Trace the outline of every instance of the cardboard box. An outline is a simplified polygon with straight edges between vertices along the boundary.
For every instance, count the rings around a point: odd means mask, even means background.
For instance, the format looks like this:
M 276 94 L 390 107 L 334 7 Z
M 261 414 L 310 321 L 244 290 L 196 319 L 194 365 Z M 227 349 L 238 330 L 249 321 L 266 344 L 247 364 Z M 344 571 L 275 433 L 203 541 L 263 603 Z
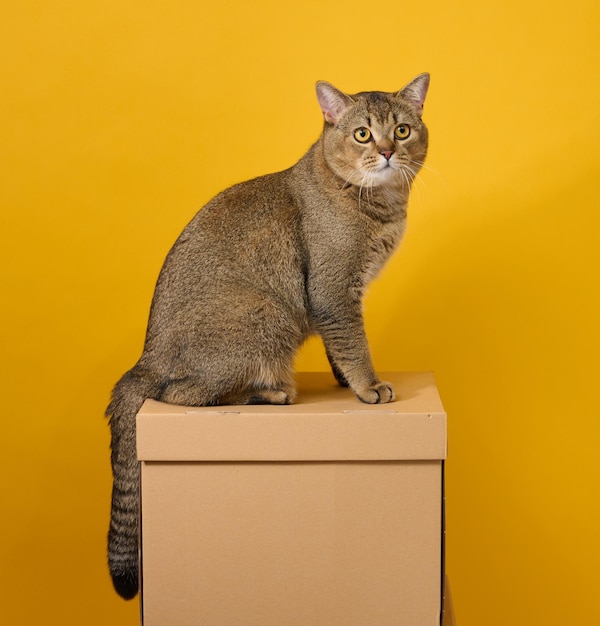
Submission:
M 147 400 L 137 418 L 137 442 L 141 471 L 141 597 L 144 626 L 439 626 L 443 605 L 443 461 L 446 456 L 446 416 L 431 373 L 389 373 L 381 377 L 393 383 L 398 400 L 388 405 L 362 405 L 348 389 L 339 388 L 329 373 L 298 374 L 299 401 L 291 406 L 233 406 L 186 408 Z

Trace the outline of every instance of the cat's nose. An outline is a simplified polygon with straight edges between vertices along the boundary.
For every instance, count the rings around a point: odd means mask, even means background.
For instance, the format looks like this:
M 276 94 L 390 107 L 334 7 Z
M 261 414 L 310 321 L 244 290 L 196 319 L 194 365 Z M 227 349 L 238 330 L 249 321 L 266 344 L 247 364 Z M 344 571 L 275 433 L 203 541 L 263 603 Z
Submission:
M 385 159 L 389 161 L 394 151 L 392 150 L 384 150 L 379 153 L 384 156 Z

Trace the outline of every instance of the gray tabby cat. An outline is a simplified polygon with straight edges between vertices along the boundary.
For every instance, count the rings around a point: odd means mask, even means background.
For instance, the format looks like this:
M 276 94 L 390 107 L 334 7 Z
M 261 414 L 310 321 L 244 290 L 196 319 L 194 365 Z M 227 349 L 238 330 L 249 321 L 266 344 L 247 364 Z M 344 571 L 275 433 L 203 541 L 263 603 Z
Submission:
M 421 117 L 430 75 L 422 73 L 398 93 L 370 92 L 347 95 L 325 82 L 316 83 L 317 97 L 325 119 L 322 135 L 297 164 L 285 171 L 256 178 L 227 189 L 207 204 L 189 223 L 168 254 L 155 289 L 142 358 L 117 382 L 106 414 L 111 417 L 113 486 L 108 555 L 115 590 L 124 598 L 134 598 L 138 589 L 138 464 L 136 460 L 135 417 L 146 398 L 182 405 L 207 405 L 269 403 L 282 405 L 294 402 L 293 357 L 310 334 L 321 335 L 335 378 L 365 403 L 386 403 L 395 399 L 392 387 L 378 378 L 372 364 L 362 319 L 361 304 L 364 289 L 396 248 L 404 231 L 410 186 L 426 156 L 429 135 Z

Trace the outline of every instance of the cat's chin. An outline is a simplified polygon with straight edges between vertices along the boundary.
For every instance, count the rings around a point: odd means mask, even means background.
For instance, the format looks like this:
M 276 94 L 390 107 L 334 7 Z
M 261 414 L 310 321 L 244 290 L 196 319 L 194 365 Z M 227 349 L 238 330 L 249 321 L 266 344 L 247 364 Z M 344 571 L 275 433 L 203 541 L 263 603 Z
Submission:
M 390 165 L 385 165 L 374 171 L 369 172 L 368 177 L 368 182 L 367 186 L 375 188 L 379 187 L 394 186 L 402 182 L 402 173 L 394 167 Z

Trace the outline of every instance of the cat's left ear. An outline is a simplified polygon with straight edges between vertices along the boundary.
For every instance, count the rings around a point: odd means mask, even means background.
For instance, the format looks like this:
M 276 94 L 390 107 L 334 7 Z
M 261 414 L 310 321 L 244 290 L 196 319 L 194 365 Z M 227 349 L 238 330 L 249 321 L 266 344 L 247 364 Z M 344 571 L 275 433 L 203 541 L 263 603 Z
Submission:
M 423 73 L 418 76 L 409 83 L 395 95 L 398 97 L 410 103 L 419 117 L 422 117 L 424 103 L 428 89 L 430 80 L 430 75 L 427 73 Z
M 325 119 L 328 123 L 335 124 L 339 119 L 342 114 L 348 107 L 354 103 L 351 97 L 335 88 L 332 84 L 320 80 L 316 85 L 317 97 Z

